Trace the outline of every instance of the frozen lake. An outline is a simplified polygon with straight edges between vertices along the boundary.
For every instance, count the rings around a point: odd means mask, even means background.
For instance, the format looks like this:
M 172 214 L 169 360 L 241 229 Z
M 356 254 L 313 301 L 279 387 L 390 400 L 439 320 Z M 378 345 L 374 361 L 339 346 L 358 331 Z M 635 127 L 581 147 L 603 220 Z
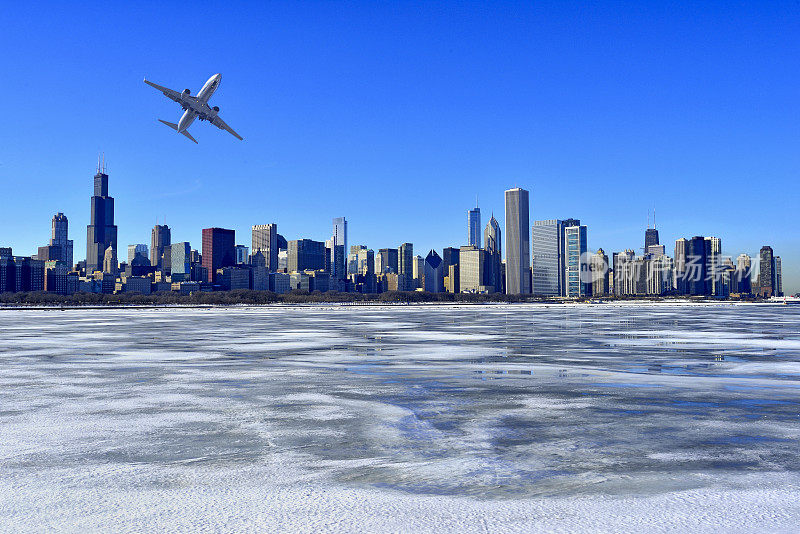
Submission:
M 800 307 L 773 305 L 622 305 L 584 306 L 506 305 L 219 308 L 207 309 L 0 310 L 0 531 L 256 530 L 391 531 L 623 531 L 627 530 L 794 531 L 800 518 Z

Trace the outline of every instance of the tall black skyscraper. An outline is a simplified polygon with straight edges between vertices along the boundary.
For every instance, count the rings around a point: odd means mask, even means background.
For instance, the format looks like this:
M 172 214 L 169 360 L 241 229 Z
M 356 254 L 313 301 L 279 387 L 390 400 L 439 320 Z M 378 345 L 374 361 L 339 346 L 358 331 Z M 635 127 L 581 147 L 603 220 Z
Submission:
M 117 227 L 114 223 L 114 199 L 108 195 L 108 177 L 103 159 L 98 165 L 97 173 L 94 177 L 94 194 L 91 198 L 91 214 L 90 223 L 87 227 L 87 246 L 86 269 L 87 273 L 102 269 L 105 252 L 110 245 L 115 252 L 117 248 Z
M 171 244 L 171 233 L 170 228 L 166 225 L 160 225 L 156 224 L 151 233 L 151 247 L 150 251 L 151 257 L 151 265 L 160 269 L 164 267 L 164 256 L 165 248 L 168 248 Z
M 707 279 L 708 267 L 708 246 L 706 238 L 702 236 L 694 236 L 688 243 L 688 247 L 686 253 L 686 259 L 685 270 L 687 293 L 690 295 L 711 295 L 711 282 Z
M 659 234 L 657 228 L 647 228 L 645 234 L 645 252 L 649 251 L 648 250 L 648 246 L 655 245 L 661 244 L 659 242 Z

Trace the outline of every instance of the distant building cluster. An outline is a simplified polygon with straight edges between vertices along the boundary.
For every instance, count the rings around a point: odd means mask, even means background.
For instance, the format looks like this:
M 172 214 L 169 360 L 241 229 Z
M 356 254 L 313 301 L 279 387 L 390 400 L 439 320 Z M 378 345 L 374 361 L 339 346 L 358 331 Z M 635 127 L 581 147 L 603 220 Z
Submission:
M 236 243 L 235 230 L 216 227 L 202 229 L 201 250 L 193 249 L 188 241 L 172 242 L 171 230 L 166 224 L 153 226 L 150 244 L 130 244 L 124 257 L 118 258 L 117 227 L 114 222 L 114 198 L 109 195 L 109 179 L 103 162 L 94 177 L 85 259 L 73 264 L 73 241 L 68 239 L 68 219 L 62 212 L 52 218 L 52 235 L 48 245 L 39 247 L 35 257 L 13 256 L 11 248 L 0 248 L 0 292 L 47 291 L 59 294 L 132 292 L 147 294 L 169 290 L 186 294 L 198 291 L 249 289 L 286 293 L 293 290 L 377 293 L 388 291 L 426 291 L 434 293 L 497 293 L 572 298 L 611 296 L 683 295 L 723 298 L 734 296 L 782 297 L 781 260 L 768 245 L 761 248 L 757 263 L 749 255 L 723 256 L 721 238 L 700 236 L 678 239 L 670 258 L 655 226 L 646 228 L 641 254 L 631 248 L 608 256 L 603 249 L 591 253 L 587 246 L 587 226 L 577 219 L 536 220 L 530 225 L 529 192 L 518 187 L 505 191 L 505 242 L 494 214 L 481 232 L 481 215 L 478 206 L 467 211 L 467 244 L 415 256 L 412 242 L 401 243 L 397 248 L 370 249 L 365 245 L 348 245 L 348 223 L 345 217 L 333 218 L 331 238 L 323 242 L 310 239 L 284 239 L 275 223 L 252 225 L 250 247 Z

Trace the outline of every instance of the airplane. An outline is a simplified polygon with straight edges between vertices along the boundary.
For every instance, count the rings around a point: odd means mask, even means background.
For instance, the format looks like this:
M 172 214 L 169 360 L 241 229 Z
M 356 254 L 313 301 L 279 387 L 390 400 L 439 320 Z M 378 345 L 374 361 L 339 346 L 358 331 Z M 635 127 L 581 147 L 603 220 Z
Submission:
M 240 140 L 244 140 L 218 116 L 219 106 L 209 107 L 208 101 L 220 84 L 221 74 L 217 73 L 208 79 L 196 96 L 191 96 L 188 88 L 181 93 L 148 81 L 145 77 L 144 82 L 160 91 L 167 97 L 180 104 L 184 112 L 177 125 L 158 118 L 158 120 L 194 142 L 198 143 L 187 130 L 197 117 L 202 121 L 208 121 L 215 126 L 230 133 Z

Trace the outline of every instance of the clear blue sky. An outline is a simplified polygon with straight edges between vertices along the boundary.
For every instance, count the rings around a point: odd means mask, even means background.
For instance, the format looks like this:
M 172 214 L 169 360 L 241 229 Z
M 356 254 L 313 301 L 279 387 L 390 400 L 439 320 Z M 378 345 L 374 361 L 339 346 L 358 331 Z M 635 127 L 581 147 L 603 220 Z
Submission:
M 800 167 L 800 8 L 798 2 L 703 3 L 541 2 L 510 3 L 145 2 L 121 3 L 19 3 L 3 13 L 0 152 L 0 242 L 28 255 L 47 242 L 52 213 L 63 210 L 69 218 L 76 259 L 84 257 L 92 181 L 98 152 L 106 152 L 121 246 L 150 240 L 150 228 L 165 216 L 174 241 L 187 240 L 199 249 L 202 227 L 234 227 L 238 242 L 250 245 L 250 225 L 275 222 L 286 238 L 328 239 L 333 216 L 347 216 L 351 242 L 377 249 L 411 241 L 418 253 L 466 242 L 468 210 L 479 196 L 484 225 L 492 209 L 503 227 L 503 190 L 518 185 L 531 190 L 531 220 L 576 217 L 589 226 L 589 247 L 611 251 L 641 247 L 648 209 L 655 208 L 662 240 L 670 251 L 677 236 L 720 235 L 726 254 L 752 253 L 769 243 L 783 259 L 785 291 L 800 291 L 800 239 L 797 231 Z M 212 103 L 221 106 L 221 116 L 246 139 L 243 143 L 203 122 L 192 127 L 198 146 L 157 122 L 157 118 L 176 122 L 181 109 L 141 81 L 143 77 L 175 89 L 196 91 L 212 73 L 224 75 Z

